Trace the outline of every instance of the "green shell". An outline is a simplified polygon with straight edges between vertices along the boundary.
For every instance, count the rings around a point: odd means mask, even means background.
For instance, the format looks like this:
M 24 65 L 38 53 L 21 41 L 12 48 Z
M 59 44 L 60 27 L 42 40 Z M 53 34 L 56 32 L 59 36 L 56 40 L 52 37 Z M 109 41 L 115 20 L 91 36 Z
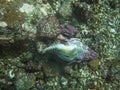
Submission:
M 78 60 L 82 60 L 86 58 L 87 57 L 89 58 L 91 54 L 90 53 L 89 48 L 87 46 L 80 42 L 80 39 L 74 38 L 70 38 L 72 39 L 67 40 L 63 43 L 60 43 L 51 45 L 43 50 L 43 53 L 49 53 L 53 55 L 55 58 L 56 56 L 60 58 L 61 60 L 71 62 L 69 61 Z M 85 56 L 86 55 L 87 55 L 89 56 Z

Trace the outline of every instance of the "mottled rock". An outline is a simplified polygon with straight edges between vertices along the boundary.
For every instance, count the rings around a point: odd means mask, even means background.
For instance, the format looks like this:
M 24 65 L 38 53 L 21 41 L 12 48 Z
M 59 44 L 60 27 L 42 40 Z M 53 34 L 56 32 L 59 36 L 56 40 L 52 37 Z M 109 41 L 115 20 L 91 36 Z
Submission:
M 75 36 L 78 32 L 78 30 L 73 26 L 69 24 L 63 24 L 61 25 L 60 26 L 61 34 L 70 38 Z
M 37 36 L 39 37 L 43 37 L 47 38 L 47 37 L 51 38 L 55 38 L 60 32 L 59 27 L 58 29 L 59 23 L 56 17 L 54 16 L 50 16 L 52 15 L 48 16 L 47 18 L 43 18 L 43 20 L 41 20 L 37 27 Z
M 67 18 L 71 16 L 72 14 L 72 9 L 71 4 L 72 0 L 67 0 L 69 1 L 62 1 L 61 7 L 59 8 L 59 12 L 62 16 Z
M 25 74 L 27 73 L 21 73 L 23 72 L 19 73 L 15 76 L 17 76 L 16 79 L 15 84 L 16 90 L 28 90 L 35 85 L 35 76 L 33 74 L 29 73 Z
M 94 59 L 96 60 L 92 60 L 87 64 L 89 65 L 91 69 L 96 70 L 98 69 L 99 65 L 100 59 Z
M 49 62 L 50 63 L 45 63 L 43 66 L 43 71 L 46 77 L 52 77 L 60 75 L 59 74 L 59 70 L 57 66 L 53 63 Z

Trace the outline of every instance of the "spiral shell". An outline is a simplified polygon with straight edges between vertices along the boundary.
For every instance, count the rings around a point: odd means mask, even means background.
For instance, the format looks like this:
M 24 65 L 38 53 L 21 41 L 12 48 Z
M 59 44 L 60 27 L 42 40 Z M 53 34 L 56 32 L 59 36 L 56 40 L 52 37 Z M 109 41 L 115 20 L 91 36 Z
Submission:
M 64 42 L 56 44 L 51 45 L 43 50 L 43 53 L 47 53 L 51 54 L 55 57 L 59 57 L 61 60 L 71 62 L 69 61 L 78 60 L 82 60 L 80 61 L 86 60 L 93 59 L 99 56 L 98 55 L 98 54 L 87 46 L 85 45 L 81 42 L 80 43 L 80 39 L 76 38 L 73 38 L 69 39 Z

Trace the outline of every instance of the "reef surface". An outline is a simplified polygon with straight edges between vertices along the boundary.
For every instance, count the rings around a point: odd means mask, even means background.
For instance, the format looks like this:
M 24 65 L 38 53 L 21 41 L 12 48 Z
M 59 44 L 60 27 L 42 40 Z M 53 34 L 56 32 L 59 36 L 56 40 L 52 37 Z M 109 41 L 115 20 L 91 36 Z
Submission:
M 119 90 L 120 88 L 120 0 L 0 0 L 0 90 Z M 78 38 L 90 48 L 96 52 L 99 56 L 98 58 L 94 58 L 91 60 L 70 65 L 64 61 L 60 61 L 56 58 L 52 58 L 48 55 L 43 53 L 43 50 L 53 44 L 62 42 L 65 43 L 65 41 L 72 38 Z

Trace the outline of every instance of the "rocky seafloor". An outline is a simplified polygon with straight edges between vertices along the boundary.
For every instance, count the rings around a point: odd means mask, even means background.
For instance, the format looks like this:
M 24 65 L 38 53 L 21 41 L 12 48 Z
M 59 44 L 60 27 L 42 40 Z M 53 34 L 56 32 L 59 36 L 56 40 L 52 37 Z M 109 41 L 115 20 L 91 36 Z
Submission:
M 0 0 L 0 90 L 120 90 L 120 0 Z M 41 52 L 51 44 L 60 42 L 71 38 L 78 38 L 96 52 L 99 56 L 98 58 L 87 61 L 85 61 L 71 65 L 63 61 L 53 59 L 46 55 Z

